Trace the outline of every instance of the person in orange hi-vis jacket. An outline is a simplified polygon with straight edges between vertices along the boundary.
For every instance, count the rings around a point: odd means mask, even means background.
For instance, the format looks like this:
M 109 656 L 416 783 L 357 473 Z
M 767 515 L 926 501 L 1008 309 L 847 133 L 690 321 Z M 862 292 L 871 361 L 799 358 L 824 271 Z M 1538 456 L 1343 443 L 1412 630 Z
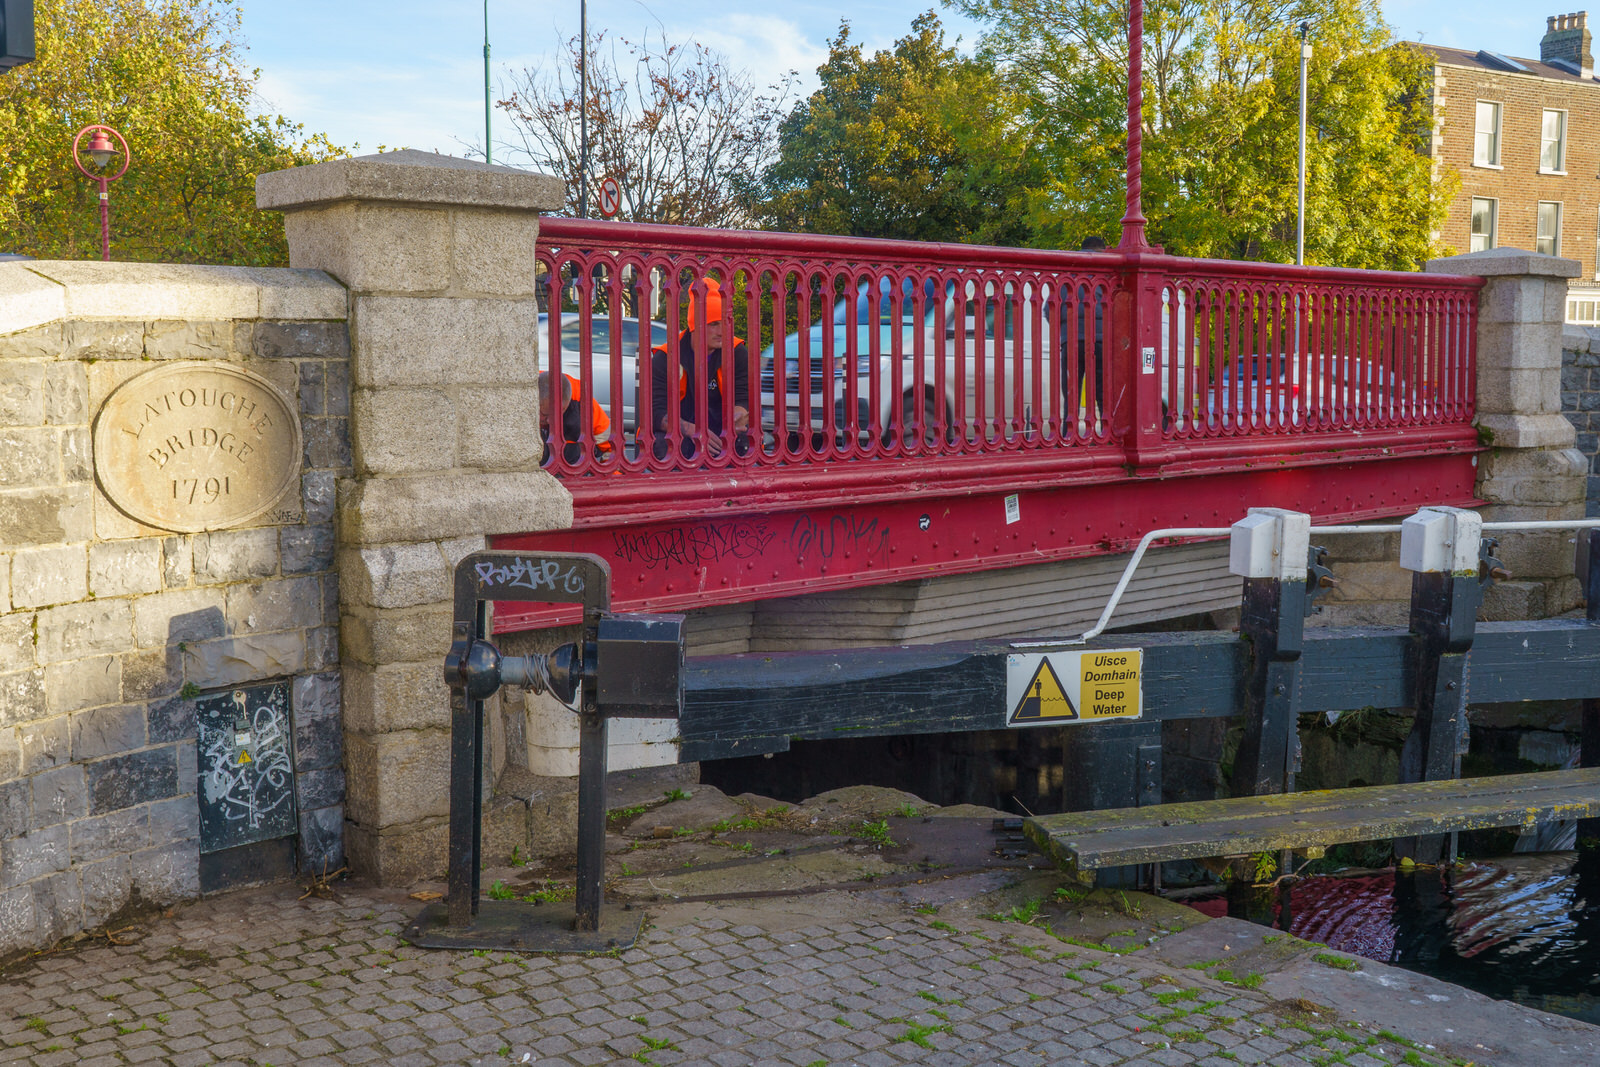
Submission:
M 723 422 L 724 395 L 728 387 L 727 364 L 732 361 L 732 413 L 733 447 L 742 455 L 750 450 L 750 416 L 744 401 L 748 395 L 748 353 L 744 340 L 730 334 L 723 324 L 723 298 L 716 280 L 706 279 L 706 372 L 704 376 L 707 385 L 706 442 L 709 453 L 719 455 L 727 445 Z M 679 449 L 684 458 L 692 458 L 696 450 L 696 391 L 702 376 L 696 355 L 693 331 L 696 315 L 695 299 L 692 292 L 689 303 L 689 327 L 682 332 L 679 344 L 679 379 L 677 383 Z M 655 437 L 654 451 L 657 458 L 664 458 L 670 449 L 668 359 L 667 345 L 659 345 L 652 350 L 651 418 Z
M 582 396 L 580 382 L 570 375 L 563 374 L 561 396 L 562 452 L 564 460 L 570 464 L 578 462 L 582 455 Z M 554 396 L 550 384 L 550 372 L 541 372 L 538 379 L 541 437 L 545 445 L 543 464 L 548 465 L 552 459 L 550 440 Z M 595 456 L 603 460 L 609 458 L 612 452 L 610 420 L 601 406 L 591 397 L 588 402 L 594 439 Z

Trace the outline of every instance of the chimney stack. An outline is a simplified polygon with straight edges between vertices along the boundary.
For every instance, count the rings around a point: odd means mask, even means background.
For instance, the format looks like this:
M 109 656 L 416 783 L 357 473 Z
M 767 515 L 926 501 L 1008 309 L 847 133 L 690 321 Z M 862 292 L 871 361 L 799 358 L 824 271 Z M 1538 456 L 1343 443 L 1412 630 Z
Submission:
M 1540 60 L 1547 63 L 1553 60 L 1562 60 L 1579 69 L 1581 78 L 1590 78 L 1594 72 L 1592 49 L 1592 37 L 1587 27 L 1587 11 L 1549 16 L 1547 20 L 1547 31 L 1541 41 Z

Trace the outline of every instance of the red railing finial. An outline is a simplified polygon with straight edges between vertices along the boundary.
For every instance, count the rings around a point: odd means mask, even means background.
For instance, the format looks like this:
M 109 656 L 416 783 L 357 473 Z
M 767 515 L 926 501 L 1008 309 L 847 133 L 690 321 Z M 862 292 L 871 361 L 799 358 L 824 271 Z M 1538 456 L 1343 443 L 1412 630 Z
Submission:
M 1141 157 L 1142 127 L 1142 62 L 1143 0 L 1131 0 L 1129 30 L 1128 105 L 1128 122 L 1126 212 L 1121 221 L 1123 231 L 1119 251 L 1138 251 L 1151 249 L 1145 234 L 1146 220 L 1142 212 L 1141 190 L 1142 182 Z

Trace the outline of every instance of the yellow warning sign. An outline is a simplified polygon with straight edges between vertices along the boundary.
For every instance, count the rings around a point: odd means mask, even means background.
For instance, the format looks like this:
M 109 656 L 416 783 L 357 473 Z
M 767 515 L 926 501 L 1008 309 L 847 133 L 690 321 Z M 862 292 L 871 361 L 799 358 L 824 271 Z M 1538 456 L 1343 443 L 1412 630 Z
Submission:
M 1082 723 L 1110 719 L 1134 719 L 1142 717 L 1142 649 L 1115 649 L 1033 654 L 1015 654 L 1007 656 L 1007 725 L 1013 727 Z
M 1140 682 L 1142 650 L 1115 650 L 1103 652 L 1088 652 L 1080 654 L 1080 696 L 1079 705 L 1086 719 L 1117 718 L 1138 718 L 1142 712 L 1142 691 Z
M 1041 658 L 1022 699 L 1014 705 L 1009 725 L 1048 720 L 1070 720 L 1078 718 L 1078 712 L 1047 658 Z
M 241 750 L 239 753 L 238 764 L 242 765 L 254 762 L 247 751 Z

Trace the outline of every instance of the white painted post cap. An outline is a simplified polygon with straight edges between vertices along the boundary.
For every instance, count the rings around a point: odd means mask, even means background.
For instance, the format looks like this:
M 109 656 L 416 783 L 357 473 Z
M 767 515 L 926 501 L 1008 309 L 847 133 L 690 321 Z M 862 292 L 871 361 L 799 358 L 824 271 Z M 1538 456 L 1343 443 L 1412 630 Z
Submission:
M 1425 507 L 1401 524 L 1400 564 L 1405 569 L 1419 573 L 1476 574 L 1479 566 L 1479 551 L 1482 534 L 1482 519 L 1476 512 L 1452 507 Z
M 1229 572 L 1245 578 L 1272 578 L 1282 581 L 1305 581 L 1309 548 L 1310 518 L 1308 514 L 1275 508 L 1250 508 L 1247 517 L 1231 526 Z

